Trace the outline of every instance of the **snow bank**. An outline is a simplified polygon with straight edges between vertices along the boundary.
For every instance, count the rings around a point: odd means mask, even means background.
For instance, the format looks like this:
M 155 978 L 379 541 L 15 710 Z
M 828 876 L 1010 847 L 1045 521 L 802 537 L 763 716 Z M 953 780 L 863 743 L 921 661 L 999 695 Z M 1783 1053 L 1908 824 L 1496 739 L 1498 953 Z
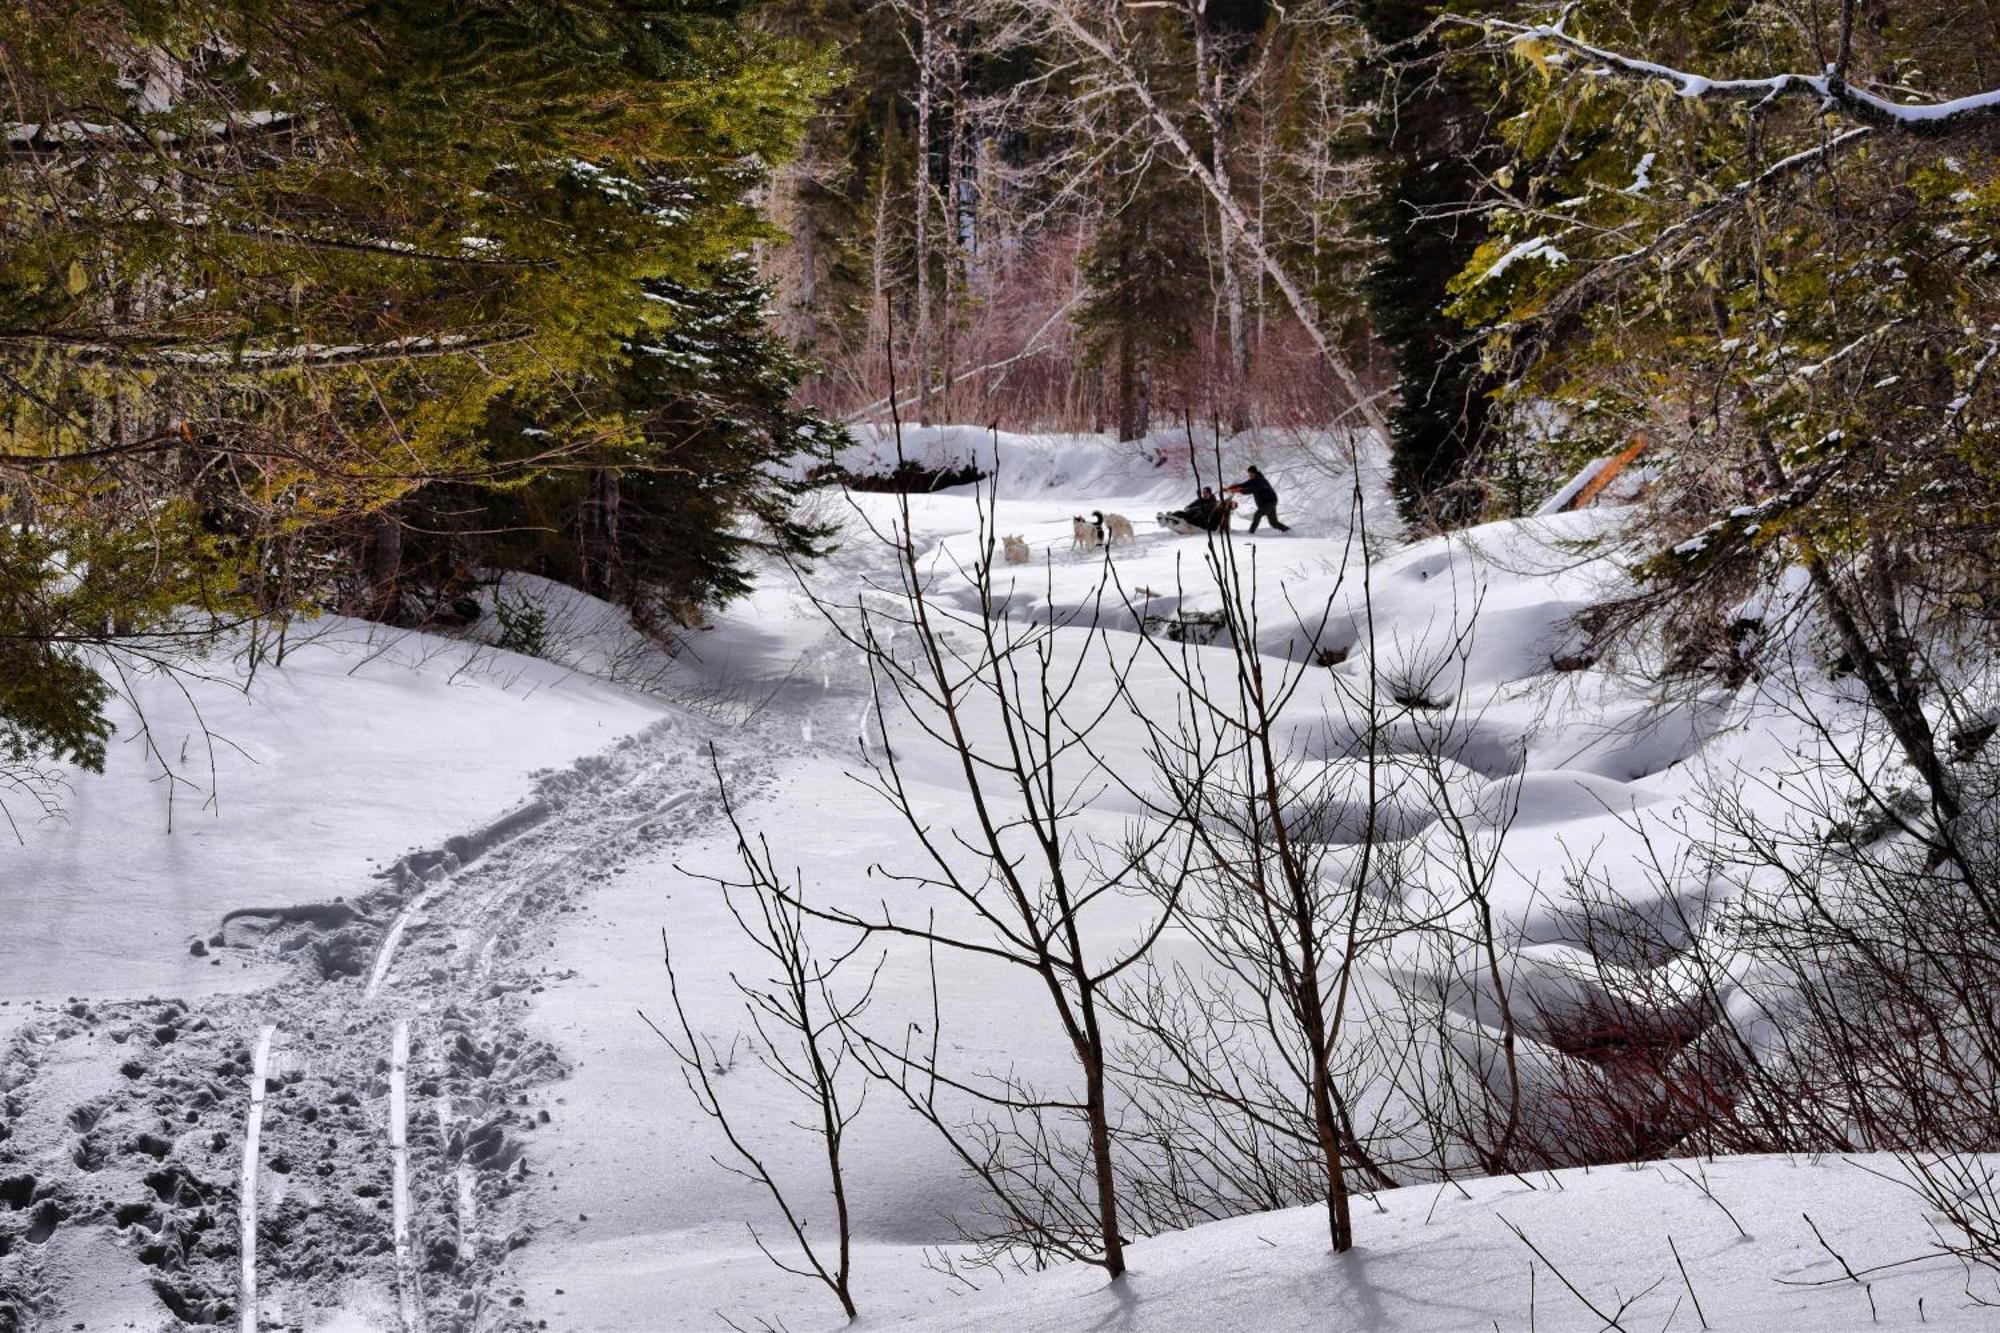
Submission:
M 204 665 L 204 678 L 135 677 L 131 703 L 120 703 L 105 774 L 69 773 L 64 817 L 22 824 L 17 845 L 0 846 L 0 899 L 9 927 L 0 934 L 0 999 L 192 993 L 263 980 L 238 960 L 219 968 L 189 952 L 230 909 L 352 897 L 402 849 L 459 833 L 521 799 L 531 770 L 567 763 L 646 725 L 663 712 L 661 703 L 534 658 L 421 633 L 392 631 L 337 617 L 296 627 L 283 667 L 266 661 L 251 680 L 242 661 L 226 655 Z
M 1073 1333 L 1082 1329 L 1127 1329 L 1161 1333 L 1477 1333 L 1505 1330 L 1688 1329 L 1774 1330 L 1790 1328 L 1911 1330 L 1989 1327 L 1993 1310 L 1972 1304 L 1965 1269 L 1948 1257 L 1906 1262 L 1936 1251 L 1935 1239 L 1891 1160 L 1819 1161 L 1764 1157 L 1572 1171 L 1389 1191 L 1355 1203 L 1356 1248 L 1342 1256 L 1329 1252 L 1323 1208 L 1242 1217 L 1139 1243 L 1131 1248 L 1129 1276 L 1113 1285 L 1098 1270 L 1073 1267 L 1006 1282 L 901 1318 L 870 1320 L 875 1327 L 938 1333 L 1006 1328 L 1011 1333 Z M 1998 1295 L 1991 1274 L 1973 1277 L 1972 1290 L 1990 1302 Z M 1869 1275 L 1867 1286 L 1845 1280 L 1840 1260 Z M 1817 1243 L 1808 1215 L 1841 1259 Z
M 1386 456 L 1379 444 L 1325 431 L 1266 428 L 1225 436 L 1202 430 L 1161 432 L 1127 443 L 1088 433 L 1017 433 L 963 425 L 893 427 L 879 423 L 851 427 L 852 443 L 836 452 L 832 461 L 854 475 L 887 476 L 903 462 L 927 472 L 950 473 L 969 469 L 996 478 L 1002 498 L 1034 498 L 1056 492 L 1072 497 L 1155 497 L 1181 505 L 1192 499 L 1196 483 L 1219 485 L 1241 479 L 1245 464 L 1257 463 L 1283 491 L 1316 502 L 1329 496 L 1329 480 L 1351 474 L 1352 455 L 1359 446 L 1372 493 L 1386 470 Z M 1376 512 L 1385 537 L 1394 527 L 1389 506 L 1381 505 Z M 792 466 L 801 472 L 827 459 L 800 458 Z M 1343 506 L 1346 490 L 1334 487 Z

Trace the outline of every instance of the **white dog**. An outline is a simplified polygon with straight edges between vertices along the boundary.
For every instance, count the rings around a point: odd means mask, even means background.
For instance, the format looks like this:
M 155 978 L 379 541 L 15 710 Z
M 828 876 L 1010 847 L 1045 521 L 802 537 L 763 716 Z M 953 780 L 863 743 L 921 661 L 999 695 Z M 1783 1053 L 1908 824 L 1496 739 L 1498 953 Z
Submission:
M 1019 535 L 1002 537 L 1003 553 L 1005 561 L 1010 564 L 1027 564 L 1031 558 L 1030 548 Z
M 1129 518 L 1120 514 L 1105 514 L 1100 511 L 1093 511 L 1093 517 L 1096 521 L 1101 537 L 1107 544 L 1121 538 L 1130 540 L 1134 537 L 1134 530 Z
M 1103 535 L 1097 523 L 1092 520 L 1079 516 L 1073 516 L 1073 548 L 1093 549 L 1099 547 L 1103 541 Z

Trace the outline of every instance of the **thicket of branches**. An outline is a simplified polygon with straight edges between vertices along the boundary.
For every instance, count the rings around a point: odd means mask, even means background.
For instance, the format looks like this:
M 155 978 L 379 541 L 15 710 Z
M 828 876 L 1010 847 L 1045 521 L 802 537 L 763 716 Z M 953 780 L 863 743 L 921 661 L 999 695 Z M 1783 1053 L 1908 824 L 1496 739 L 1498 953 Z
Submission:
M 856 768 L 907 833 L 869 874 L 893 886 L 871 910 L 843 883 L 787 870 L 784 836 L 730 807 L 743 873 L 730 885 L 762 906 L 737 915 L 775 966 L 752 999 L 782 995 L 793 1037 L 762 1038 L 810 1109 L 796 1124 L 825 1142 L 833 1188 L 771 1172 L 710 1085 L 701 1095 L 799 1240 L 773 1261 L 826 1283 L 853 1313 L 849 1268 L 826 1257 L 869 1224 L 846 1207 L 856 1188 L 839 1153 L 866 1082 L 936 1132 L 987 1203 L 958 1218 L 972 1263 L 1033 1267 L 1073 1259 L 1121 1276 L 1131 1239 L 1247 1212 L 1319 1204 L 1336 1254 L 1367 1233 L 1362 1198 L 1384 1187 L 1593 1164 L 1738 1152 L 1884 1152 L 1941 1220 L 1932 1254 L 1963 1262 L 1972 1299 L 1995 1300 L 2000 1210 L 1990 1162 L 2000 1069 L 2000 895 L 1992 818 L 1997 760 L 1972 743 L 1951 763 L 1965 815 L 1940 823 L 1890 729 L 1810 657 L 1825 615 L 1801 601 L 1766 628 L 1791 646 L 1788 697 L 1814 743 L 1778 772 L 1704 783 L 1684 841 L 1636 814 L 1616 852 L 1585 855 L 1536 889 L 1539 952 L 1526 953 L 1519 884 L 1499 898 L 1518 779 L 1469 771 L 1463 759 L 1479 719 L 1428 692 L 1469 648 L 1479 609 L 1465 608 L 1461 633 L 1404 673 L 1377 661 L 1367 587 L 1303 607 L 1257 581 L 1253 555 L 1225 533 L 1213 538 L 1188 583 L 1221 599 L 1212 638 L 1137 636 L 1140 610 L 1108 560 L 1095 595 L 1063 609 L 1019 613 L 990 531 L 962 566 L 916 545 L 906 510 L 875 533 L 895 556 L 895 576 L 825 614 L 869 666 L 879 727 Z M 1065 1041 L 1067 1075 L 1030 1080 L 1014 1069 L 1032 1050 L 989 1039 L 990 1063 L 966 1058 L 953 1030 L 978 1020 L 942 997 L 940 957 L 1018 974 Z M 866 1012 L 882 964 L 932 969 L 931 1006 L 920 1023 Z M 1273 656 L 1276 639 L 1367 647 L 1367 671 L 1331 674 L 1320 655 Z M 942 761 L 962 783 L 971 814 L 943 820 L 933 776 Z M 1990 670 L 1942 687 L 1959 709 L 1991 687 Z M 1108 798 L 1136 815 L 1123 830 L 1093 814 Z M 819 958 L 862 959 L 843 979 Z M 844 1071 L 845 1085 L 797 1070 Z
M 1379 421 L 1380 374 L 1355 304 L 1355 283 L 1367 259 L 1354 214 L 1371 159 L 1361 141 L 1366 100 L 1349 84 L 1364 35 L 1341 5 L 1195 0 L 1139 7 L 1078 0 L 887 0 L 868 5 L 773 4 L 761 21 L 843 44 L 849 61 L 846 87 L 823 101 L 799 159 L 773 182 L 773 212 L 787 236 L 766 260 L 779 290 L 779 324 L 822 366 L 807 394 L 839 413 L 881 414 L 891 350 L 905 373 L 904 404 L 916 421 L 971 420 L 1111 430 L 1128 439 L 1192 418 L 1238 429 L 1253 422 L 1322 422 L 1348 412 Z

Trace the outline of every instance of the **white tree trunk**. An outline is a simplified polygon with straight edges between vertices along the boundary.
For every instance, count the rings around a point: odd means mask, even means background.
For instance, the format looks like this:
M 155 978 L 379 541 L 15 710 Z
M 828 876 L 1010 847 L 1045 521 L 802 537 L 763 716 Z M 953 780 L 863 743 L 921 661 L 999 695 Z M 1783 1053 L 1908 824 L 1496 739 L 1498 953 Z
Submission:
M 918 424 L 933 424 L 932 376 L 933 336 L 930 283 L 931 246 L 930 233 L 930 176 L 933 139 L 932 118 L 935 71 L 935 17 L 931 0 L 925 0 L 919 11 L 916 162 L 913 171 L 911 198 L 914 210 L 915 313 L 914 368 L 918 385 Z

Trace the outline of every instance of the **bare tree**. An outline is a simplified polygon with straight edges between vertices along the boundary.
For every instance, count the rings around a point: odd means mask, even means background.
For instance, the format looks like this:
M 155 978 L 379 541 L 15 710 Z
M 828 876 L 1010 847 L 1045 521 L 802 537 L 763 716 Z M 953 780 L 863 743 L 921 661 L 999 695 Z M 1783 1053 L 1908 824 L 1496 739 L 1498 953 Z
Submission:
M 770 1167 L 768 1152 L 756 1146 L 724 1103 L 718 1085 L 730 1064 L 696 1034 L 683 1002 L 670 944 L 662 932 L 663 958 L 678 1035 L 670 1035 L 642 1013 L 641 1017 L 674 1053 L 699 1110 L 717 1123 L 735 1159 L 724 1168 L 760 1186 L 774 1202 L 801 1256 L 796 1260 L 774 1252 L 753 1224 L 749 1230 L 760 1252 L 780 1270 L 824 1284 L 850 1320 L 859 1315 L 853 1294 L 853 1229 L 844 1152 L 847 1132 L 864 1106 L 867 1084 L 849 1072 L 848 1031 L 869 1007 L 880 962 L 849 996 L 835 991 L 836 975 L 863 945 L 859 939 L 831 957 L 818 954 L 808 936 L 800 885 L 782 886 L 768 846 L 752 842 L 737 823 L 734 809 L 726 805 L 745 879 L 738 881 L 715 880 L 741 933 L 767 960 L 773 975 L 762 979 L 730 978 L 744 1000 L 760 1063 L 809 1107 L 810 1120 L 802 1126 L 820 1142 L 835 1231 L 828 1244 L 814 1240 L 809 1214 Z M 754 908 L 746 912 L 739 895 L 747 889 Z
M 871 938 L 912 941 L 926 948 L 1006 965 L 1034 978 L 1075 1062 L 1081 1087 L 1075 1095 L 1046 1095 L 1014 1078 L 940 1068 L 936 1051 L 854 1032 L 873 1069 L 940 1131 L 969 1172 L 988 1187 L 1001 1220 L 994 1245 L 1091 1262 L 1120 1277 L 1127 1243 L 1120 1209 L 1107 988 L 1143 957 L 1174 916 L 1171 895 L 1125 947 L 1093 946 L 1087 924 L 1097 911 L 1127 895 L 1168 836 L 1164 829 L 1130 847 L 1104 845 L 1078 834 L 1076 822 L 1110 783 L 1092 742 L 1112 710 L 1088 688 L 1093 670 L 1121 678 L 1141 646 L 1119 647 L 1098 612 L 1018 617 L 995 580 L 995 535 L 982 505 L 977 552 L 970 564 L 950 564 L 971 604 L 959 611 L 932 587 L 939 572 L 919 549 L 905 496 L 891 522 L 872 531 L 895 557 L 895 577 L 845 606 L 820 603 L 831 628 L 867 662 L 883 743 L 868 750 L 865 779 L 905 824 L 918 865 L 876 868 L 917 911 L 885 903 L 872 915 L 787 897 L 799 911 Z M 941 755 L 964 784 L 967 817 L 940 828 L 907 768 L 913 750 Z M 1067 1178 L 1065 1142 L 1071 1128 L 1081 1135 L 1082 1172 Z M 982 1103 L 994 1117 L 973 1125 L 954 1123 L 955 1108 Z

